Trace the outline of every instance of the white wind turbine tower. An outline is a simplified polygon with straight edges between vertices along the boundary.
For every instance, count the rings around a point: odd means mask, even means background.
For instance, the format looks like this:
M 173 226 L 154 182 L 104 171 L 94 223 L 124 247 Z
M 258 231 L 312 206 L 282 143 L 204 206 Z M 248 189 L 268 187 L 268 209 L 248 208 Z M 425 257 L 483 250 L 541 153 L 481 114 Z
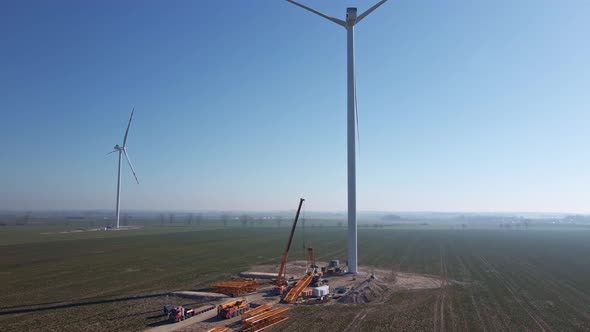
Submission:
M 121 178 L 121 165 L 122 155 L 124 155 L 133 174 L 137 183 L 139 184 L 139 182 L 134 169 L 126 151 L 126 144 L 129 131 L 134 112 L 134 108 L 133 108 L 124 137 L 122 146 L 116 145 L 114 146 L 114 150 L 108 153 L 119 152 L 118 165 L 117 187 L 116 202 L 116 220 L 117 222 L 116 227 L 118 230 L 119 226 L 120 212 L 120 200 Z
M 344 21 L 331 17 L 292 0 L 286 0 L 291 3 L 329 20 L 345 28 L 347 32 L 347 156 L 348 160 L 347 164 L 348 180 L 348 267 L 350 273 L 358 273 L 357 250 L 357 234 L 356 211 L 356 172 L 355 138 L 356 98 L 355 74 L 354 65 L 354 26 L 358 23 L 387 0 L 382 0 L 357 17 L 357 8 L 347 8 L 346 20 Z

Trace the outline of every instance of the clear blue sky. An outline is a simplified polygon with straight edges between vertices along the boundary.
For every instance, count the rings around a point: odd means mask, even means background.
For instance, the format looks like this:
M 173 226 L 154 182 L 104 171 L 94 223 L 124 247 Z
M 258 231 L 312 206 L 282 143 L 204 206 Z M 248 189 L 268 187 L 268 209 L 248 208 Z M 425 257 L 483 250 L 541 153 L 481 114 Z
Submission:
M 141 182 L 136 185 L 127 167 L 123 172 L 122 209 L 255 210 L 294 209 L 300 195 L 308 199 L 308 210 L 346 210 L 346 95 L 345 30 L 282 0 L 172 1 L 45 1 L 9 0 L 0 2 L 0 142 L 0 209 L 89 209 L 114 207 L 116 155 L 104 155 L 120 144 L 131 107 L 137 108 L 127 147 Z M 413 211 L 527 211 L 590 212 L 590 42 L 590 2 L 585 0 L 426 1 L 390 0 L 356 27 L 356 54 L 361 153 L 358 162 L 358 208 L 362 210 Z M 346 6 L 357 6 L 362 12 L 375 1 L 300 0 L 335 17 L 343 18 Z

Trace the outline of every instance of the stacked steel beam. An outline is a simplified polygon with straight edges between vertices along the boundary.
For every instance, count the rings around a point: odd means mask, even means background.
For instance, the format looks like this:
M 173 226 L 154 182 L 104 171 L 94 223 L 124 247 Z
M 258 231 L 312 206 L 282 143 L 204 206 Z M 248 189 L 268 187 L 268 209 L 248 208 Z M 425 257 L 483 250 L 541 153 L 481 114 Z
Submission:
M 288 307 L 277 307 L 261 313 L 257 315 L 245 318 L 242 321 L 242 332 L 256 332 L 261 331 L 267 328 L 275 325 L 288 319 L 287 313 L 289 309 Z
M 232 296 L 238 296 L 258 290 L 258 282 L 254 280 L 240 279 L 235 280 L 225 281 L 216 283 L 212 285 L 216 292 Z

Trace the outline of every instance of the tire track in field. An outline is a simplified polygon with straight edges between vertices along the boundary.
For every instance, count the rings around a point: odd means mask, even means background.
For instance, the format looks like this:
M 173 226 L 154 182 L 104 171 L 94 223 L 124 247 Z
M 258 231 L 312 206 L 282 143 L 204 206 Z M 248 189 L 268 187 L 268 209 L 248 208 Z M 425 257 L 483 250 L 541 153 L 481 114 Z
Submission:
M 445 304 L 448 300 L 448 273 L 446 261 L 446 255 L 445 248 L 441 243 L 440 248 L 440 254 L 441 282 L 441 287 L 437 295 L 434 308 L 433 329 L 435 331 L 446 331 L 445 318 Z
M 437 327 L 439 326 L 439 312 L 438 312 L 440 305 L 440 294 L 437 294 L 436 297 L 435 304 L 434 302 L 433 321 L 433 331 L 437 331 Z
M 356 314 L 351 323 L 342 331 L 345 332 L 354 331 L 358 331 L 361 323 L 369 313 L 369 309 L 365 309 Z
M 563 304 L 568 307 L 569 307 L 570 311 L 586 319 L 590 319 L 590 314 L 582 309 L 586 299 L 583 297 L 581 301 L 577 301 L 579 299 L 580 295 L 578 290 L 567 285 L 563 285 L 555 280 L 547 273 L 541 272 L 528 262 L 520 260 L 515 260 L 515 264 L 521 267 L 530 279 L 534 280 L 537 284 L 542 285 L 544 290 L 550 293 L 558 299 Z M 571 299 L 565 299 L 562 297 L 568 293 L 574 296 L 578 305 L 571 304 Z M 564 292 L 563 286 L 566 286 L 568 291 Z M 544 276 L 544 278 L 540 278 L 540 276 Z
M 536 314 L 536 308 L 532 305 L 522 296 L 518 295 L 515 288 L 510 281 L 495 268 L 493 264 L 488 261 L 483 256 L 479 256 L 480 261 L 496 276 L 496 278 L 502 282 L 507 290 L 509 291 L 513 298 L 536 324 L 539 326 L 542 331 L 554 331 L 540 316 Z
M 447 283 L 447 296 L 446 296 L 448 304 L 449 312 L 449 316 L 448 320 L 449 320 L 451 324 L 451 330 L 454 331 L 459 330 L 457 325 L 460 321 L 454 310 L 452 293 L 450 291 L 450 287 L 452 283 L 448 281 L 449 277 L 448 268 L 449 264 L 447 259 L 448 257 L 446 249 L 445 250 L 445 272 Z M 456 255 L 451 255 L 450 257 L 456 257 Z M 456 265 L 452 263 L 449 265 L 453 266 Z M 451 278 L 453 275 L 451 272 Z
M 495 331 L 493 330 L 501 331 L 510 330 L 512 327 L 510 323 L 510 316 L 505 312 L 506 307 L 502 305 L 498 300 L 499 295 L 494 290 L 490 289 L 491 285 L 487 283 L 487 279 L 495 277 L 489 275 L 489 269 L 482 265 L 477 255 L 472 255 L 470 259 L 474 260 L 478 259 L 476 263 L 471 261 L 467 264 L 470 266 L 470 272 L 474 274 L 475 278 L 483 283 L 481 289 L 489 296 L 474 296 L 475 301 L 482 310 L 482 318 L 488 325 L 490 330 Z
M 473 293 L 473 285 L 468 287 L 469 295 L 471 299 L 472 304 L 475 311 L 478 319 L 479 325 L 482 328 L 483 332 L 487 332 L 487 325 L 484 320 L 481 313 L 480 308 L 481 304 L 478 304 Z M 467 267 L 464 262 L 460 255 L 456 256 L 461 267 L 468 279 L 472 281 L 473 279 L 472 278 L 471 271 L 467 269 Z

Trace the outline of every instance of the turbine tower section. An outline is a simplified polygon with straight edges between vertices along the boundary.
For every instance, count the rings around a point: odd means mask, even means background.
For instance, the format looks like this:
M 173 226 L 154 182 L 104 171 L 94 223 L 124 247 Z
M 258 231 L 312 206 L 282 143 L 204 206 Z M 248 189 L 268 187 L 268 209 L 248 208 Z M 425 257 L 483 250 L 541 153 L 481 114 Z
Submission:
M 348 268 L 350 273 L 357 273 L 358 269 L 357 252 L 358 254 L 357 241 L 356 198 L 356 156 L 355 145 L 356 141 L 355 136 L 355 117 L 356 113 L 355 104 L 356 89 L 355 84 L 354 53 L 354 26 L 356 23 L 356 8 L 347 8 L 347 18 L 346 22 L 347 38 L 347 161 L 348 195 Z

